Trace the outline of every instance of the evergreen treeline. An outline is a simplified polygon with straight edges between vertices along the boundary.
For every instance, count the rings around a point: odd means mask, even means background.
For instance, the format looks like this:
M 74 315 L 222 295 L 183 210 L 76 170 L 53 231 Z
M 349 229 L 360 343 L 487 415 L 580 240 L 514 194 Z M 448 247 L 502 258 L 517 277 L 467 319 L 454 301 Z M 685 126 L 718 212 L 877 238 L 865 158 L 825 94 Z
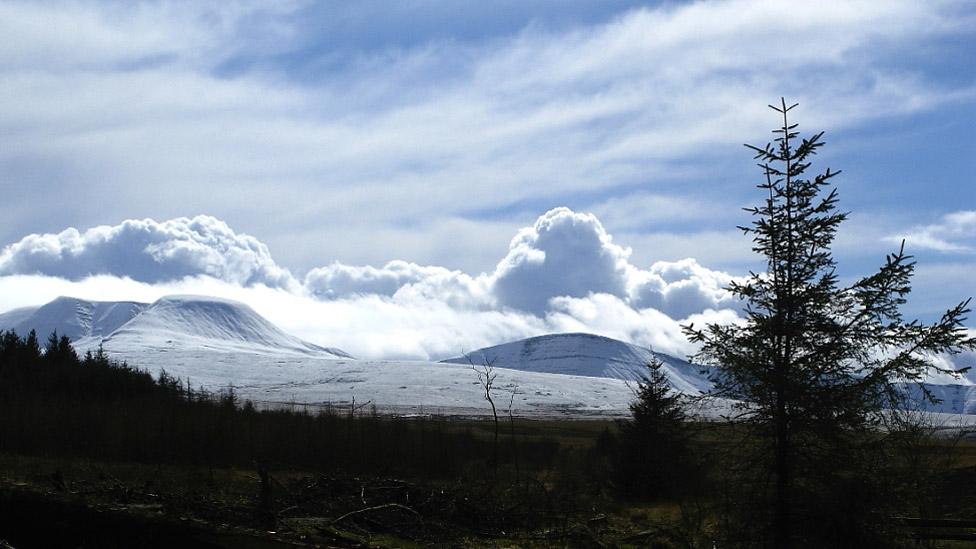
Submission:
M 163 372 L 157 380 L 146 372 L 108 358 L 102 351 L 78 357 L 67 338 L 52 334 L 43 350 L 34 332 L 25 337 L 7 331 L 0 336 L 0 452 L 207 466 L 253 467 L 260 462 L 273 467 L 302 467 L 319 471 L 340 470 L 347 473 L 423 475 L 432 478 L 447 478 L 482 461 L 493 453 L 492 440 L 448 421 L 355 415 L 336 410 L 310 412 L 304 409 L 257 410 L 248 402 L 240 402 L 231 389 L 219 395 L 195 389 Z M 542 467 L 554 458 L 559 444 L 545 440 L 524 440 L 518 447 L 522 467 Z

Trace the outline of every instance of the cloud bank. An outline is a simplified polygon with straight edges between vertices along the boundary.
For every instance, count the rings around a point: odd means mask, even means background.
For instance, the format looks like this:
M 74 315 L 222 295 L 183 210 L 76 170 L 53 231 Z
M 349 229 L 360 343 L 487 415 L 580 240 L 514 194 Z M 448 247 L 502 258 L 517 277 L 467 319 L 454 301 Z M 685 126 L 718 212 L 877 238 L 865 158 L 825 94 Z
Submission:
M 658 261 L 644 268 L 631 262 L 631 250 L 615 241 L 596 216 L 562 207 L 550 210 L 516 233 L 493 270 L 476 274 L 399 260 L 380 266 L 348 265 L 335 261 L 299 277 L 277 264 L 264 244 L 213 217 L 178 218 L 165 221 L 128 220 L 116 225 L 27 236 L 0 251 L 0 311 L 44 303 L 62 294 L 94 300 L 131 300 L 149 302 L 170 294 L 201 294 L 242 301 L 288 332 L 320 345 L 339 347 L 361 358 L 438 360 L 478 348 L 541 334 L 578 331 L 604 335 L 682 357 L 695 351 L 682 334 L 683 323 L 738 322 L 741 306 L 722 289 L 734 278 L 731 274 L 706 268 L 693 259 Z M 972 353 L 945 359 L 964 366 L 973 361 Z M 945 218 L 965 221 L 965 215 Z
M 560 207 L 542 214 L 533 225 L 519 230 L 493 271 L 476 274 L 396 260 L 379 267 L 348 265 L 338 262 L 310 270 L 301 281 L 273 260 L 267 246 L 251 236 L 235 232 L 224 222 L 209 216 L 166 220 L 128 220 L 114 226 L 103 226 L 81 231 L 72 227 L 56 234 L 33 234 L 5 247 L 0 256 L 0 309 L 41 303 L 62 294 L 94 299 L 151 301 L 169 293 L 198 293 L 242 300 L 285 328 L 314 342 L 342 347 L 359 356 L 395 358 L 440 358 L 468 349 L 554 331 L 590 331 L 678 353 L 690 350 L 680 334 L 679 321 L 701 316 L 732 321 L 737 306 L 721 288 L 732 276 L 702 267 L 694 259 L 655 263 L 645 270 L 629 262 L 630 250 L 617 244 L 594 215 Z
M 201 215 L 193 218 L 179 218 L 158 222 L 151 219 L 127 220 L 116 226 L 101 226 L 81 231 L 72 227 L 56 234 L 32 234 L 8 246 L 0 254 L 0 276 L 14 274 L 37 274 L 76 280 L 94 275 L 109 274 L 149 283 L 177 280 L 185 277 L 203 275 L 242 285 L 262 284 L 273 287 L 287 287 L 293 282 L 290 274 L 274 262 L 266 245 L 249 235 L 236 233 L 224 222 L 213 217 Z
M 416 296 L 440 299 L 457 306 L 482 309 L 507 308 L 543 317 L 554 310 L 556 298 L 586 298 L 595 294 L 606 294 L 635 309 L 653 308 L 673 318 L 681 319 L 708 309 L 737 309 L 737 304 L 723 288 L 733 279 L 729 274 L 704 268 L 691 258 L 673 262 L 657 262 L 644 270 L 628 261 L 632 250 L 616 244 L 596 216 L 560 206 L 541 215 L 532 226 L 521 229 L 511 241 L 508 252 L 491 272 L 474 276 L 440 267 L 393 261 L 380 268 L 368 266 L 349 266 L 338 263 L 312 270 L 305 278 L 305 286 L 312 295 L 327 300 L 359 295 Z

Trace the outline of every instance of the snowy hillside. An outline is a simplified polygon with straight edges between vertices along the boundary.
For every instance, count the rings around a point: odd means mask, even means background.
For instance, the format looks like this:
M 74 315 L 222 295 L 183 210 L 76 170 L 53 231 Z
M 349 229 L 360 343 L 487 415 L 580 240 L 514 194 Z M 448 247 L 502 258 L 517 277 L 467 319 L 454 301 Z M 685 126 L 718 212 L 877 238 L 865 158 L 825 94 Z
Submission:
M 33 329 L 42 340 L 54 331 L 69 338 L 80 353 L 101 345 L 120 353 L 138 353 L 158 348 L 275 354 L 292 353 L 322 355 L 328 358 L 352 358 L 340 349 L 322 347 L 301 340 L 282 331 L 245 304 L 219 298 L 195 296 L 166 296 L 151 304 L 131 302 L 98 302 L 69 297 L 60 297 L 42 306 L 17 309 L 0 314 L 0 330 L 13 330 L 23 336 Z
M 155 348 L 131 349 L 120 352 L 113 346 L 105 345 L 110 357 L 124 358 L 156 375 L 164 368 L 168 374 L 190 381 L 193 387 L 217 391 L 233 386 L 237 394 L 262 406 L 274 406 L 290 403 L 306 404 L 312 406 L 330 404 L 341 408 L 351 403 L 376 405 L 380 411 L 404 414 L 429 413 L 448 415 L 487 415 L 490 411 L 477 376 L 468 366 L 433 362 L 339 359 L 312 355 L 284 354 L 277 356 L 244 352 Z M 513 390 L 518 389 L 513 403 L 514 413 L 529 417 L 619 417 L 626 415 L 632 392 L 625 382 L 617 379 L 556 375 L 498 369 L 494 393 L 498 407 L 507 411 Z
M 40 307 L 16 309 L 0 315 L 0 329 L 16 331 L 19 335 L 26 335 L 32 328 L 42 341 L 54 331 L 76 342 L 92 338 L 97 339 L 107 336 L 148 308 L 147 304 L 132 302 L 97 302 L 68 297 L 60 297 Z
M 297 353 L 301 354 L 328 355 L 332 357 L 352 358 L 340 349 L 321 347 L 301 340 L 284 332 L 261 316 L 248 306 L 242 303 L 210 297 L 192 296 L 167 296 L 156 301 L 139 314 L 107 336 L 102 342 L 105 347 L 121 353 L 122 349 L 134 352 L 151 348 L 198 350 L 205 349 L 232 352 L 250 352 L 260 354 Z
M 712 385 L 703 367 L 674 357 L 606 337 L 582 333 L 569 333 L 540 336 L 476 350 L 459 357 L 448 359 L 443 362 L 465 364 L 491 362 L 494 366 L 518 371 L 618 379 L 628 381 L 635 380 L 647 370 L 645 366 L 654 356 L 664 363 L 663 369 L 671 384 L 677 391 L 687 394 L 700 394 L 708 391 Z M 928 411 L 949 414 L 976 414 L 976 387 L 969 378 L 951 378 L 939 376 L 924 385 L 941 402 L 924 406 Z M 907 385 L 906 389 L 917 401 L 922 393 L 916 385 Z
M 968 384 L 933 384 L 929 383 L 924 386 L 934 396 L 941 401 L 935 404 L 927 404 L 924 408 L 929 411 L 959 414 L 976 415 L 976 385 Z M 912 385 L 907 388 L 912 398 L 921 403 L 922 397 L 922 392 L 917 386 Z
M 465 364 L 481 364 L 488 361 L 496 367 L 531 372 L 618 379 L 632 381 L 640 379 L 646 374 L 648 362 L 656 358 L 663 363 L 663 370 L 674 388 L 682 393 L 699 394 L 712 386 L 702 367 L 674 357 L 614 339 L 586 333 L 566 333 L 539 336 L 482 349 L 442 362 Z
M 711 386 L 699 365 L 610 338 L 580 333 L 545 335 L 486 348 L 444 362 L 356 360 L 341 351 L 311 344 L 285 333 L 244 304 L 210 297 L 169 296 L 150 304 L 127 302 L 97 302 L 61 297 L 41 307 L 18 309 L 0 315 L 0 329 L 14 329 L 22 335 L 34 328 L 42 339 L 53 330 L 72 338 L 79 353 L 102 344 L 108 355 L 158 375 L 162 370 L 214 392 L 233 386 L 240 396 L 271 406 L 289 402 L 341 405 L 370 402 L 385 411 L 474 415 L 490 413 L 477 377 L 469 363 L 493 362 L 497 376 L 493 395 L 505 411 L 510 402 L 515 412 L 525 416 L 563 417 L 626 416 L 633 396 L 633 381 L 643 374 L 650 359 L 659 358 L 673 388 L 686 394 L 701 394 Z M 945 401 L 932 411 L 976 414 L 976 387 L 966 378 L 954 384 L 931 384 L 927 387 Z M 716 399 L 698 413 L 714 417 L 727 409 L 729 402 Z

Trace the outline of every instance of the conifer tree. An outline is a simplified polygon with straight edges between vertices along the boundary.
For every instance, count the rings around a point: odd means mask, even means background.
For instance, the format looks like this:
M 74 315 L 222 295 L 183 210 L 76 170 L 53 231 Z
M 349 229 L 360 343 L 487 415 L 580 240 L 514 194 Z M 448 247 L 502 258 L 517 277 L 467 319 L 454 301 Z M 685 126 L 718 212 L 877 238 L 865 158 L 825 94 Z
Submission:
M 648 371 L 638 383 L 634 401 L 630 403 L 631 419 L 620 423 L 620 450 L 615 468 L 616 481 L 621 493 L 629 497 L 652 498 L 674 495 L 674 483 L 684 476 L 679 472 L 687 462 L 687 428 L 684 424 L 688 417 L 684 395 L 673 390 L 659 360 L 655 359 L 648 366 Z
M 897 407 L 905 397 L 904 382 L 920 383 L 928 372 L 950 373 L 931 358 L 938 353 L 954 353 L 976 345 L 963 328 L 969 300 L 950 308 L 933 324 L 905 320 L 899 310 L 908 296 L 915 263 L 902 246 L 889 256 L 877 272 L 842 287 L 830 245 L 847 214 L 837 210 L 838 194 L 832 183 L 838 172 L 827 169 L 811 178 L 806 174 L 823 143 L 823 131 L 802 139 L 788 115 L 795 106 L 782 100 L 780 106 L 770 106 L 782 119 L 773 141 L 761 147 L 749 145 L 762 171 L 762 204 L 746 210 L 754 217 L 750 226 L 739 228 L 753 239 L 753 250 L 765 259 L 765 270 L 727 288 L 745 303 L 745 323 L 684 328 L 690 339 L 701 346 L 697 359 L 716 366 L 715 395 L 734 399 L 752 440 L 760 441 L 750 466 L 766 475 L 754 484 L 759 491 L 757 524 L 764 525 L 757 538 L 743 544 L 782 547 L 823 545 L 830 528 L 811 526 L 810 517 L 823 510 L 816 494 L 831 493 L 832 483 L 847 482 L 859 476 L 857 445 L 877 424 L 886 408 Z

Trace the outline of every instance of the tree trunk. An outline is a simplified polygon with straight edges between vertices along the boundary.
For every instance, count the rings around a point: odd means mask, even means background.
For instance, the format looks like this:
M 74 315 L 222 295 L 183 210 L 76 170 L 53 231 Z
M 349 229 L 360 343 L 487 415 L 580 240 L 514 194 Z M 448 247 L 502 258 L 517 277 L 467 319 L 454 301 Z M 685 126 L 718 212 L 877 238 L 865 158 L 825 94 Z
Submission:
M 775 491 L 774 500 L 775 504 L 772 529 L 773 537 L 773 546 L 777 549 L 788 549 L 791 545 L 792 531 L 791 518 L 792 458 L 790 432 L 784 395 L 780 389 L 777 393 L 777 398 L 775 414 Z

